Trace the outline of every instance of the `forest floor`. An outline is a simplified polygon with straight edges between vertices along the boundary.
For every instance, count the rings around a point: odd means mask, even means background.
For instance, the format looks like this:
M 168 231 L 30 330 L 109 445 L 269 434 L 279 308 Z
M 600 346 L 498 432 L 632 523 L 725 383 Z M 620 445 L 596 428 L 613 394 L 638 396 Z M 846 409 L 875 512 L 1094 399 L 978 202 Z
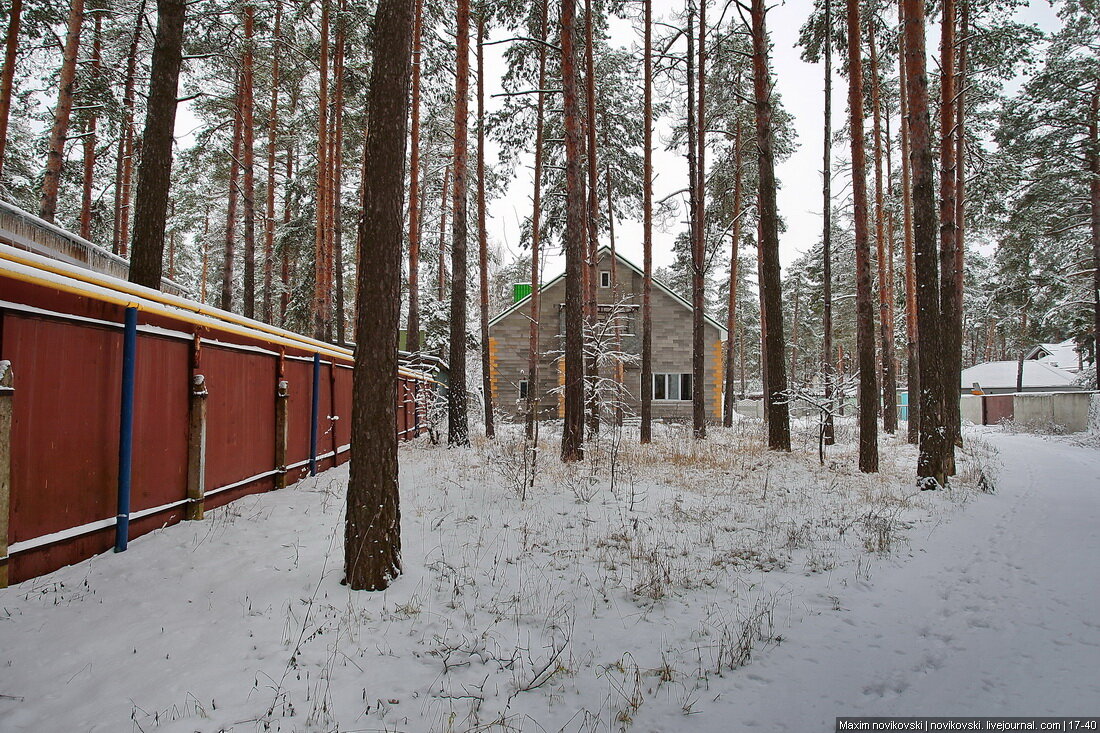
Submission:
M 401 447 L 404 574 L 385 593 L 357 593 L 341 585 L 346 467 L 209 512 L 206 520 L 168 527 L 133 541 L 125 555 L 107 554 L 0 591 L 0 730 L 7 731 L 615 731 L 830 731 L 840 715 L 1095 715 L 1100 693 L 1100 449 L 1095 440 L 1015 434 L 989 429 L 969 431 L 958 478 L 948 491 L 918 492 L 912 478 L 916 451 L 893 437 L 883 437 L 881 474 L 857 473 L 849 424 L 822 468 L 811 427 L 800 427 L 792 455 L 764 451 L 759 422 L 746 420 L 696 443 L 684 429 L 664 429 L 648 448 L 606 429 L 583 465 L 561 465 L 553 439 L 543 445 L 533 485 L 521 499 L 522 476 L 530 467 L 516 432 L 460 450 L 418 442 Z

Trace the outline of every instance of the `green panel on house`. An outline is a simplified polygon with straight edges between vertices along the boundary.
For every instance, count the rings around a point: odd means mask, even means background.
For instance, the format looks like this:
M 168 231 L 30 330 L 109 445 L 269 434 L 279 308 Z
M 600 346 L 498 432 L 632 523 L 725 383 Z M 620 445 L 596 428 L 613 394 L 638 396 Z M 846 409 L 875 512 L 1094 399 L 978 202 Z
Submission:
M 517 303 L 529 295 L 530 295 L 532 288 L 530 283 L 513 283 L 513 302 Z

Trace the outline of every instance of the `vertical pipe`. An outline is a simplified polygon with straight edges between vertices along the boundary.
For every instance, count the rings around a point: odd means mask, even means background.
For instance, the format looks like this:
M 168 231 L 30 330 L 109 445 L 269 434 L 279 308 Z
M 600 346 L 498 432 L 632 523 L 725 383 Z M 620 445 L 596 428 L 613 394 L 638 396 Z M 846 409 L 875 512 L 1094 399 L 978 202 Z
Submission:
M 320 379 L 321 361 L 319 353 L 314 353 L 313 365 L 312 394 L 310 436 L 310 460 L 309 464 L 311 476 L 317 476 L 318 429 L 320 394 Z
M 278 357 L 275 410 L 276 429 L 275 450 L 275 464 L 277 471 L 275 478 L 275 489 L 285 488 L 287 484 L 287 473 L 288 437 L 289 433 L 288 410 L 289 387 L 285 374 L 285 354 L 281 351 Z
M 126 308 L 123 345 L 123 365 L 121 391 L 118 487 L 118 508 L 116 530 L 115 553 L 127 550 L 130 507 L 133 424 L 133 409 L 137 337 L 137 307 L 131 306 Z
M 12 412 L 13 408 L 14 388 L 13 375 L 10 362 L 0 359 L 0 588 L 6 588 L 9 582 L 8 559 L 8 538 L 10 511 Z

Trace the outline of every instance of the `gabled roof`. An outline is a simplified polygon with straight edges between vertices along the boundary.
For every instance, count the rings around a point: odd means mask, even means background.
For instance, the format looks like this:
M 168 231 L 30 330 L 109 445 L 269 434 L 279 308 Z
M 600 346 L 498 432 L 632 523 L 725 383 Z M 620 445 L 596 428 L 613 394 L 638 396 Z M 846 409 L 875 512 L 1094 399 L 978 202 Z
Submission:
M 960 388 L 970 388 L 976 381 L 983 389 L 1015 389 L 1017 385 L 1017 378 L 1019 363 L 1015 361 L 998 361 L 978 364 L 961 371 Z M 1074 378 L 1072 374 L 1038 360 L 1023 360 L 1023 388 L 1065 388 L 1074 386 Z
M 669 296 L 676 302 L 688 310 L 692 310 L 691 303 L 676 293 L 655 277 L 652 284 L 659 290 Z M 531 295 L 529 294 L 489 321 L 490 327 L 502 320 L 529 303 Z M 617 252 L 615 254 L 618 261 L 638 275 L 644 277 L 644 271 Z M 721 339 L 725 340 L 728 336 L 725 326 L 704 313 L 704 321 L 718 329 Z M 563 280 L 565 276 L 564 271 L 554 278 L 540 286 L 540 291 L 550 287 Z M 610 247 L 605 245 L 600 247 L 597 251 L 597 256 L 611 255 Z
M 1080 359 L 1076 342 L 1071 338 L 1059 343 L 1041 343 L 1031 349 L 1027 354 L 1025 358 L 1029 360 L 1039 360 L 1046 364 L 1073 372 L 1078 370 Z

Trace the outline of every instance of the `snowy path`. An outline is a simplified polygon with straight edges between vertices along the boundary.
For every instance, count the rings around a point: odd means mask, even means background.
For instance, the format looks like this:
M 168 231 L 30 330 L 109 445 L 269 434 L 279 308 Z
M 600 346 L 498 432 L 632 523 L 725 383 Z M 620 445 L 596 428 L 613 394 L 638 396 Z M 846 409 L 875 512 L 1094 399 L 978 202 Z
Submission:
M 861 592 L 847 594 L 841 611 L 823 613 L 790 630 L 790 640 L 744 670 L 726 704 L 745 727 L 772 731 L 832 731 L 836 715 L 932 715 L 1097 715 L 1100 707 L 1100 451 L 1032 436 L 991 433 L 986 437 L 1000 450 L 1003 465 L 995 499 L 975 501 L 945 526 L 937 527 L 928 538 L 913 537 L 914 556 L 888 572 L 882 568 Z

